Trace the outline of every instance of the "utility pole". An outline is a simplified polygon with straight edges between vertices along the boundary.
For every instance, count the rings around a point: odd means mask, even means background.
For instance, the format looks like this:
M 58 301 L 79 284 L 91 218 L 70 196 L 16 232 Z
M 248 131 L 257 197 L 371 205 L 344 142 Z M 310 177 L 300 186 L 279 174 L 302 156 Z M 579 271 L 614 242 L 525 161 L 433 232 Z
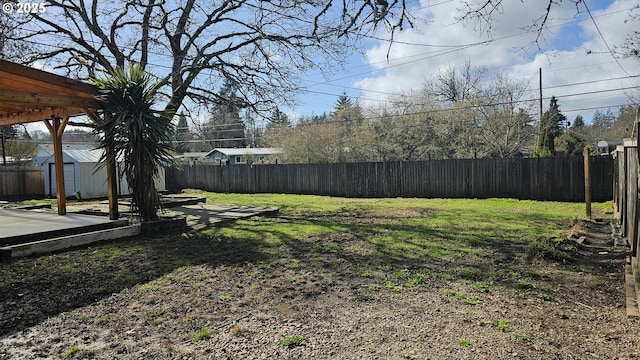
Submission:
M 543 112 L 543 106 L 542 87 L 542 68 L 539 68 L 539 117 L 540 121 L 542 120 Z
M 537 132 L 536 139 L 536 144 L 540 143 L 539 142 L 540 132 L 540 126 L 542 122 L 543 111 L 542 86 L 542 68 L 539 68 L 539 124 L 539 128 Z M 536 148 L 537 150 L 537 145 Z

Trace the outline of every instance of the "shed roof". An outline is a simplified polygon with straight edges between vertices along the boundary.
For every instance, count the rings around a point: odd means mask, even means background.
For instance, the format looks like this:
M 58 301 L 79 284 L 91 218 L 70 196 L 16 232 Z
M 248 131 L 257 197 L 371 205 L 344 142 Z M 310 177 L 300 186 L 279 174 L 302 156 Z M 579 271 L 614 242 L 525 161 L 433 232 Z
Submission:
M 96 146 L 91 144 L 82 144 L 77 143 L 73 144 L 62 144 L 63 150 L 93 150 L 97 147 Z M 38 144 L 38 150 L 42 150 L 50 155 L 53 155 L 54 151 L 54 145 L 52 144 Z
M 104 149 L 82 150 L 74 150 L 68 149 L 70 150 L 63 150 L 63 153 L 69 156 L 78 162 L 83 163 L 98 163 L 104 152 Z

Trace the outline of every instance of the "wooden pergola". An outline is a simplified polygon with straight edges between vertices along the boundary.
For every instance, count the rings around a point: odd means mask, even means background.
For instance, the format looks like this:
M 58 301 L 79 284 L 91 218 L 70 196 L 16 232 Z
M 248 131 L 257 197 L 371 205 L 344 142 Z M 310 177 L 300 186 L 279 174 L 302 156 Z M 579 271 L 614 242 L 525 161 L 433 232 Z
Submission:
M 86 115 L 95 120 L 98 119 L 99 102 L 96 98 L 98 91 L 94 86 L 83 82 L 10 62 L 0 59 L 0 126 L 4 126 L 43 121 L 53 137 L 58 213 L 60 215 L 66 215 L 66 196 L 65 191 L 62 146 L 62 134 L 71 116 Z M 107 164 L 107 175 L 109 206 L 109 215 L 111 219 L 118 219 L 117 192 L 115 170 L 115 164 Z

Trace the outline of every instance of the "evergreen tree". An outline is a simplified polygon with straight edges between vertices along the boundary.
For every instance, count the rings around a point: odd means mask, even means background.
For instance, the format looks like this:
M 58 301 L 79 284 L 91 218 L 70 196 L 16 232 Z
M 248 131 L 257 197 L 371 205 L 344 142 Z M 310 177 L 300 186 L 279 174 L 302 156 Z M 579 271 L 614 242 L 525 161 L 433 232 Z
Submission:
M 572 126 L 574 130 L 580 128 L 584 127 L 585 125 L 582 115 L 578 114 L 576 117 Z
M 310 124 L 314 124 L 325 123 L 330 122 L 330 116 L 325 113 L 321 115 L 312 114 L 311 116 L 307 116 L 300 119 L 300 122 L 308 123 Z
M 552 95 L 549 108 L 543 115 L 540 121 L 537 145 L 533 155 L 542 157 L 547 156 L 553 156 L 555 153 L 555 139 L 561 134 L 563 126 L 566 124 L 566 116 L 560 112 L 556 98 Z
M 209 144 L 211 148 L 223 147 L 226 148 L 237 148 L 246 147 L 247 143 L 245 133 L 245 126 L 240 113 L 246 106 L 244 102 L 238 95 L 238 86 L 233 81 L 226 79 L 221 88 L 219 94 L 219 99 L 211 110 L 212 116 L 211 120 L 206 124 L 203 133 L 205 139 Z
M 554 142 L 557 153 L 561 153 L 568 156 L 577 156 L 581 155 L 586 144 L 582 136 L 574 131 L 570 130 L 561 134 L 556 138 Z
M 269 117 L 269 127 L 276 126 L 291 126 L 291 123 L 288 117 L 285 113 L 281 112 L 279 108 L 277 106 L 272 112 Z
M 337 101 L 331 114 L 331 121 L 338 121 L 346 123 L 348 127 L 357 124 L 361 124 L 363 120 L 362 110 L 358 104 L 353 102 L 345 93 L 339 97 Z
M 192 138 L 187 121 L 187 119 L 183 112 L 179 116 L 178 123 L 176 129 L 176 133 L 175 137 L 176 141 L 176 147 L 175 145 L 176 152 L 181 154 L 189 151 L 190 149 L 189 142 Z
M 245 111 L 244 118 L 244 123 L 245 123 L 247 143 L 250 148 L 256 148 L 263 147 L 264 128 L 260 127 L 256 118 L 258 116 L 251 111 Z
M 349 97 L 343 91 L 343 94 L 339 96 L 335 106 L 334 107 L 334 113 L 346 108 L 351 108 L 353 105 L 353 103 Z
M 611 140 L 627 138 L 635 136 L 638 130 L 637 129 L 636 119 L 637 111 L 637 107 L 632 105 L 626 105 L 621 108 L 619 113 L 613 124 L 609 130 L 606 135 L 606 140 Z

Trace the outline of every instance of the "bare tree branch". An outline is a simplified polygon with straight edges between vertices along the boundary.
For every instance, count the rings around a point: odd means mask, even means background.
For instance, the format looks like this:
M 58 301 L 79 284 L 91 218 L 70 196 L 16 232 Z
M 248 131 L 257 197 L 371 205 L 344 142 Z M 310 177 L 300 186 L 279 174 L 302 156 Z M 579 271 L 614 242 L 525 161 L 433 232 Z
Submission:
M 225 79 L 233 80 L 255 111 L 272 111 L 272 102 L 291 103 L 300 87 L 300 75 L 306 70 L 317 67 L 319 60 L 333 61 L 343 59 L 352 51 L 352 41 L 384 24 L 391 33 L 412 22 L 404 0 L 327 0 L 279 0 L 275 1 L 241 0 L 216 2 L 153 0 L 118 0 L 106 2 L 97 0 L 52 0 L 47 3 L 47 12 L 33 15 L 31 22 L 25 24 L 21 29 L 29 33 L 29 40 L 49 45 L 32 51 L 27 61 L 46 59 L 54 65 L 86 78 L 135 62 L 155 75 L 164 87 L 162 92 L 167 95 L 166 110 L 176 113 L 186 98 L 196 101 L 217 100 L 214 89 Z
M 458 10 L 462 13 L 457 20 L 464 23 L 472 23 L 475 28 L 482 33 L 491 36 L 494 30 L 493 25 L 496 20 L 496 16 L 503 13 L 503 0 L 470 0 L 464 2 L 464 6 Z M 580 13 L 580 5 L 585 0 L 546 0 L 546 5 L 541 5 L 542 15 L 535 19 L 528 25 L 522 26 L 523 30 L 536 33 L 536 38 L 532 41 L 540 51 L 544 48 L 539 41 L 544 38 L 544 34 L 553 11 L 553 7 L 561 5 L 564 2 L 573 3 L 576 9 L 576 14 Z M 519 1 L 524 2 L 524 0 Z

